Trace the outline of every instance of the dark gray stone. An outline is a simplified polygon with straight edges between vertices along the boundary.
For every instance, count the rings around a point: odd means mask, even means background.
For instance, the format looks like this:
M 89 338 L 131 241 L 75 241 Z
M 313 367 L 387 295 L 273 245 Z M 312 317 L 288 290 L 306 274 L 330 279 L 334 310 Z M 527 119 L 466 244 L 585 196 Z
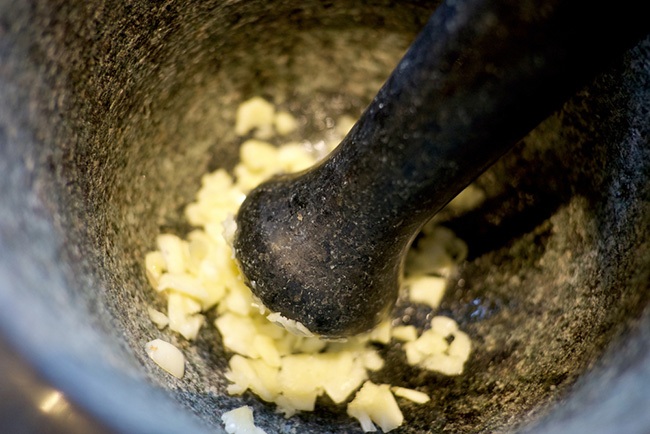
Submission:
M 399 291 L 404 255 L 422 226 L 456 195 L 589 80 L 617 59 L 649 30 L 639 10 L 634 16 L 644 21 L 629 20 L 634 8 L 612 9 L 603 5 L 591 5 L 587 19 L 583 3 L 556 1 L 470 0 L 444 3 L 436 11 L 341 145 L 324 162 L 303 173 L 277 176 L 249 193 L 238 212 L 234 246 L 238 261 L 252 291 L 268 309 L 305 326 L 311 333 L 328 338 L 342 338 L 370 331 L 392 312 Z M 601 31 L 607 25 L 621 30 L 611 33 Z
M 428 2 L 396 3 L 381 0 L 360 5 L 355 2 L 247 2 L 124 3 L 2 0 L 0 4 L 0 328 L 4 338 L 39 374 L 89 414 L 119 432 L 221 432 L 219 414 L 244 403 L 254 406 L 259 425 L 269 432 L 361 432 L 356 423 L 330 403 L 322 401 L 317 412 L 286 420 L 251 395 L 228 397 L 223 373 L 228 357 L 214 331 L 205 326 L 196 344 L 189 345 L 150 324 L 145 307 L 164 304 L 147 285 L 141 260 L 161 231 L 187 232 L 181 211 L 198 188 L 202 172 L 233 165 L 240 140 L 233 136 L 234 106 L 253 95 L 262 95 L 281 107 L 300 113 L 305 138 L 327 134 L 323 113 L 360 115 L 436 5 Z M 476 344 L 465 374 L 450 378 L 409 368 L 396 345 L 385 350 L 389 366 L 372 380 L 419 387 L 435 398 L 424 407 L 402 403 L 407 423 L 399 432 L 614 432 L 643 433 L 648 431 L 650 398 L 649 236 L 650 39 L 629 50 L 624 59 L 577 94 L 478 180 L 489 196 L 482 208 L 464 215 L 445 213 L 437 217 L 469 242 L 470 256 L 445 297 L 440 313 L 456 318 Z M 144 343 L 157 336 L 178 344 L 188 357 L 186 378 L 175 380 L 153 365 L 144 352 Z M 402 321 L 422 325 L 432 312 L 404 307 Z

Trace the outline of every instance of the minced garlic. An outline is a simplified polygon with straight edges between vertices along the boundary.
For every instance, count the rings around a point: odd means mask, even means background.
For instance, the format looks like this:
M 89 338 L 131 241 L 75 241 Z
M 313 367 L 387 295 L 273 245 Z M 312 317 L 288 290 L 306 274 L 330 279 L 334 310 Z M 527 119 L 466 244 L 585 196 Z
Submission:
M 176 377 L 180 379 L 184 374 L 184 357 L 181 351 L 173 345 L 160 339 L 156 339 L 149 342 L 145 346 L 145 351 L 152 360 L 164 370 Z
M 145 256 L 146 273 L 151 286 L 167 297 L 167 314 L 150 309 L 148 314 L 158 327 L 167 326 L 188 340 L 194 340 L 205 323 L 204 311 L 215 308 L 218 316 L 214 324 L 221 335 L 224 348 L 233 353 L 225 376 L 231 382 L 227 392 L 237 396 L 249 390 L 263 400 L 274 403 L 288 418 L 299 411 L 314 411 L 318 396 L 327 395 L 334 403 L 342 404 L 354 397 L 348 405 L 348 414 L 358 419 L 365 431 L 374 431 L 376 423 L 385 433 L 402 424 L 403 416 L 393 395 L 419 403 L 426 403 L 430 397 L 420 391 L 387 385 L 376 385 L 368 381 L 368 372 L 383 369 L 384 362 L 373 344 L 388 345 L 393 338 L 402 341 L 408 363 L 450 375 L 459 375 L 472 347 L 469 339 L 450 318 L 434 317 L 430 329 L 418 335 L 418 330 L 412 325 L 394 327 L 387 320 L 368 334 L 351 338 L 344 342 L 326 342 L 313 337 L 304 326 L 265 310 L 246 285 L 234 260 L 232 242 L 236 227 L 234 216 L 248 191 L 275 173 L 304 170 L 322 158 L 322 148 L 331 149 L 330 145 L 289 143 L 278 148 L 260 140 L 260 130 L 265 136 L 274 130 L 282 136 L 297 127 L 297 121 L 286 112 L 276 113 L 274 106 L 259 98 L 254 98 L 241 105 L 237 113 L 236 133 L 244 136 L 255 130 L 255 139 L 245 140 L 240 149 L 240 162 L 234 169 L 234 178 L 223 169 L 204 175 L 196 201 L 187 206 L 185 213 L 190 223 L 198 228 L 182 239 L 172 234 L 160 234 L 156 240 L 158 249 Z M 411 301 L 437 307 L 444 291 L 445 279 L 465 253 L 467 247 L 447 229 L 428 226 L 416 249 L 409 254 L 404 285 Z M 224 415 L 227 431 L 239 423 L 254 427 L 250 410 L 237 409 L 242 419 Z M 338 129 L 344 135 L 355 122 L 344 116 Z M 162 367 L 174 375 L 180 373 L 177 354 L 174 367 Z
M 225 413 L 221 417 L 224 424 L 224 427 L 227 433 L 232 434 L 266 434 L 266 432 L 254 424 L 254 419 L 251 407 L 247 406 L 243 406 Z
M 349 415 L 359 420 L 364 432 L 373 432 L 377 430 L 372 422 L 377 423 L 384 433 L 391 431 L 401 425 L 403 421 L 403 415 L 390 389 L 390 386 L 385 384 L 377 385 L 367 380 L 349 405 L 347 411 Z

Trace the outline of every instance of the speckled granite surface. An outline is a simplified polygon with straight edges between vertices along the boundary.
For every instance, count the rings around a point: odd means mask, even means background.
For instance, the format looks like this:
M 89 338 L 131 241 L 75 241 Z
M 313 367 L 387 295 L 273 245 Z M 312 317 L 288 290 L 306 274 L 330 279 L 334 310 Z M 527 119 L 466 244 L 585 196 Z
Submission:
M 232 167 L 239 142 L 232 134 L 233 106 L 257 93 L 305 117 L 305 134 L 323 135 L 324 115 L 357 114 L 374 94 L 435 4 L 373 1 L 361 7 L 351 2 L 268 2 L 122 3 L 0 2 L 0 330 L 45 377 L 91 413 L 121 432 L 220 432 L 219 413 L 245 402 L 254 407 L 261 426 L 269 432 L 360 432 L 355 423 L 324 401 L 320 412 L 287 421 L 250 395 L 235 399 L 224 394 L 226 356 L 214 331 L 205 327 L 196 345 L 190 346 L 165 331 L 159 331 L 146 319 L 146 305 L 162 306 L 145 282 L 141 259 L 159 231 L 187 232 L 180 211 L 198 187 L 200 174 L 217 167 Z M 403 405 L 407 424 L 399 432 L 609 432 L 622 425 L 627 433 L 646 432 L 650 417 L 644 410 L 650 401 L 649 345 L 650 197 L 650 39 L 630 51 L 617 67 L 598 77 L 478 180 L 489 197 L 480 209 L 465 215 L 443 214 L 438 218 L 468 242 L 471 254 L 444 299 L 441 312 L 457 319 L 472 338 L 476 348 L 463 376 L 449 378 L 408 368 L 396 348 L 385 349 L 389 367 L 372 379 L 419 387 L 435 397 L 426 407 Z M 188 358 L 186 378 L 175 381 L 145 358 L 144 342 L 160 336 L 182 346 Z M 406 311 L 413 323 L 423 323 L 430 311 Z

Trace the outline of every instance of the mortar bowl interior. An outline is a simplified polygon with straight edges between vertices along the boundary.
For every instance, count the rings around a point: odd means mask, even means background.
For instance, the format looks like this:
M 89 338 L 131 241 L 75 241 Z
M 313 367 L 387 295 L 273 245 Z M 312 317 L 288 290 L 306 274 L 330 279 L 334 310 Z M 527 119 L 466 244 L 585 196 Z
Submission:
M 229 356 L 213 326 L 204 326 L 197 341 L 189 344 L 167 329 L 158 330 L 146 315 L 148 305 L 164 311 L 164 299 L 148 287 L 143 268 L 144 253 L 155 248 L 155 236 L 166 231 L 182 235 L 190 231 L 182 210 L 193 199 L 204 173 L 234 166 L 242 139 L 233 133 L 237 105 L 258 95 L 295 114 L 301 122 L 300 138 L 317 141 L 340 115 L 359 116 L 436 6 L 427 2 L 251 2 L 139 2 L 109 6 L 102 2 L 0 2 L 0 226 L 0 331 L 49 382 L 103 423 L 119 432 L 222 432 L 220 414 L 243 404 L 253 406 L 257 424 L 268 432 L 363 432 L 342 408 L 321 400 L 317 411 L 286 419 L 251 394 L 229 396 L 224 374 Z M 466 212 L 443 212 L 436 218 L 469 244 L 469 257 L 452 279 L 437 314 L 453 317 L 472 338 L 473 351 L 462 376 L 448 377 L 407 366 L 397 345 L 381 349 L 388 365 L 371 379 L 426 391 L 433 399 L 423 406 L 401 402 L 406 421 L 398 432 L 613 432 L 625 421 L 627 432 L 644 432 L 650 424 L 648 413 L 650 374 L 648 306 L 650 258 L 649 207 L 650 41 L 646 38 L 574 96 L 475 182 L 487 195 L 481 206 Z M 156 337 L 175 343 L 186 355 L 186 375 L 177 381 L 149 361 L 143 345 Z M 423 322 L 431 312 L 412 308 L 412 320 Z

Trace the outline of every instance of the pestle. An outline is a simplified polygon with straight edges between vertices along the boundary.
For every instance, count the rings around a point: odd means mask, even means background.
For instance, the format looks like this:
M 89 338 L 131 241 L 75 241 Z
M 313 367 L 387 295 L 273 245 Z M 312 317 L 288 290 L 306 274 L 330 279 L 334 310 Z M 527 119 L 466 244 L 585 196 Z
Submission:
M 610 10 L 603 5 L 585 1 L 503 0 L 450 0 L 439 6 L 382 88 L 341 144 L 321 164 L 301 173 L 276 176 L 249 193 L 236 217 L 235 254 L 248 285 L 266 307 L 289 320 L 288 327 L 328 338 L 343 338 L 370 330 L 388 316 L 398 296 L 404 256 L 419 229 L 450 200 L 561 104 L 609 61 L 644 33 L 632 21 L 644 15 L 623 2 Z

